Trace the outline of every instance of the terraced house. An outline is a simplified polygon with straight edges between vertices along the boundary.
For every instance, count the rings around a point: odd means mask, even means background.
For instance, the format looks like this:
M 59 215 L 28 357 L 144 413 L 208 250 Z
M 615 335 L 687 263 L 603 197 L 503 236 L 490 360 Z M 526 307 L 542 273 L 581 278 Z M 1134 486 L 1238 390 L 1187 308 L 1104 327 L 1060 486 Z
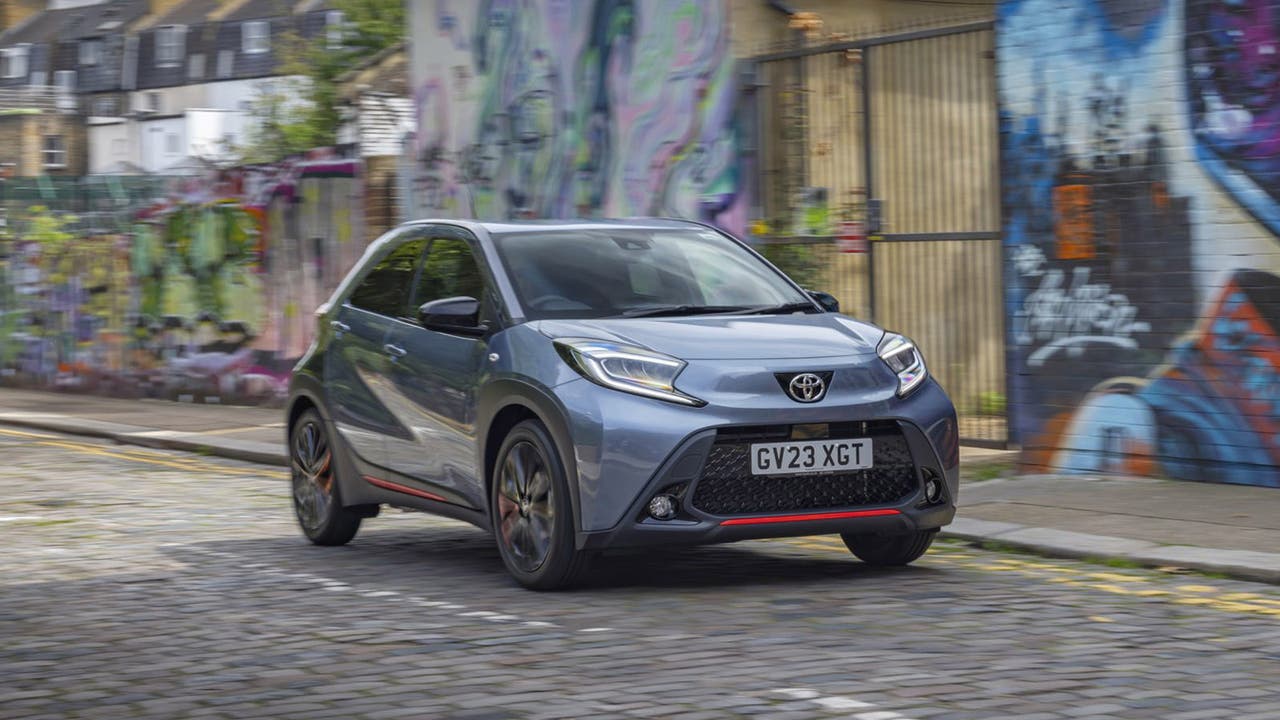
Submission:
M 0 160 L 9 175 L 66 174 L 191 174 L 231 160 L 231 146 L 244 138 L 253 99 L 279 82 L 284 37 L 292 34 L 310 42 L 342 43 L 343 17 L 322 0 L 52 0 L 43 9 L 17 2 L 4 19 L 11 23 L 0 36 L 0 138 Z

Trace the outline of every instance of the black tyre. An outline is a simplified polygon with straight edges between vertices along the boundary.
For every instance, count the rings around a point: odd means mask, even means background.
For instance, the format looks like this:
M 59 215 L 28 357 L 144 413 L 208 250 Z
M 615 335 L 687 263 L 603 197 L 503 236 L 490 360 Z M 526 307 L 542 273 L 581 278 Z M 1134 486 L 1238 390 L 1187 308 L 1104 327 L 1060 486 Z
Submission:
M 490 511 L 496 541 L 506 569 L 524 587 L 537 590 L 551 590 L 570 586 L 580 575 L 586 564 L 586 553 L 575 549 L 573 517 L 567 475 L 554 442 L 543 425 L 534 419 L 518 423 L 508 434 L 499 450 L 491 478 Z
M 898 535 L 884 536 L 875 535 L 841 534 L 843 541 L 853 554 L 865 563 L 875 566 L 905 566 L 922 556 L 931 545 L 938 531 L 937 528 Z
M 311 409 L 304 412 L 290 429 L 290 444 L 293 505 L 300 526 L 307 538 L 317 545 L 334 546 L 346 544 L 355 536 L 361 524 L 362 516 L 358 509 L 343 507 L 333 454 L 334 450 L 322 419 L 316 410 Z

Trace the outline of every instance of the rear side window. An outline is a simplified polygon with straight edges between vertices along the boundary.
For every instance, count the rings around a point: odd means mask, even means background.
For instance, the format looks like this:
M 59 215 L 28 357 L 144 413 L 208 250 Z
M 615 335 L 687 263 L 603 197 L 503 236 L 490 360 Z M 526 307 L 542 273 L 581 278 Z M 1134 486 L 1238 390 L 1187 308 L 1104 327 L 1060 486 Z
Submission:
M 427 239 L 409 241 L 393 251 L 376 265 L 353 292 L 348 301 L 354 307 L 389 317 L 406 316 L 409 300 L 409 295 L 416 266 L 427 244 Z

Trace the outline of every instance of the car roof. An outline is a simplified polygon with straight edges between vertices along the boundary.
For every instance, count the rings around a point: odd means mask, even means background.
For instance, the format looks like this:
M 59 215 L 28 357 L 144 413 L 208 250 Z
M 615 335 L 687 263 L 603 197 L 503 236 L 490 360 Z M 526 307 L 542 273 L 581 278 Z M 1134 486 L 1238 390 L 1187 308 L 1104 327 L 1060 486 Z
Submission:
M 622 219 L 527 220 L 486 222 L 480 221 L 452 219 L 425 219 L 409 221 L 406 226 L 429 224 L 451 224 L 473 229 L 482 229 L 490 234 L 503 233 L 538 232 L 552 229 L 583 230 L 645 229 L 653 230 L 679 228 L 701 227 L 698 223 L 686 220 L 659 218 L 628 218 Z

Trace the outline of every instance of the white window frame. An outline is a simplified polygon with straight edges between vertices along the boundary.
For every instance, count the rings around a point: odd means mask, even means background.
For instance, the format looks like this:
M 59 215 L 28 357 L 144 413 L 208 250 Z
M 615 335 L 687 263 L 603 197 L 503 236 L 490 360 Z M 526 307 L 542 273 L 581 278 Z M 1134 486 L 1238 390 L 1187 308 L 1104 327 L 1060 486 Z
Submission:
M 66 167 L 67 154 L 65 137 L 61 135 L 45 135 L 42 140 L 41 151 L 42 164 L 46 168 L 62 169 Z M 57 147 L 49 148 L 49 140 L 55 140 Z
M 22 44 L 10 48 L 6 48 L 1 51 L 4 63 L 4 77 L 10 79 L 26 77 L 29 73 L 29 44 Z
M 160 67 L 170 67 L 180 65 L 185 53 L 185 43 L 186 27 L 182 25 L 170 25 L 156 28 L 154 36 L 156 65 Z
M 78 49 L 79 63 L 80 66 L 94 66 L 99 65 L 102 61 L 103 41 L 99 38 L 88 38 L 80 40 Z
M 72 93 L 76 92 L 77 74 L 76 70 L 59 70 L 54 72 L 54 79 L 53 84 L 58 91 L 64 93 Z
M 326 38 L 326 44 L 329 49 L 339 49 L 344 46 L 345 36 L 345 16 L 343 12 L 338 10 L 331 10 L 326 13 L 326 22 L 325 26 Z
M 206 56 L 202 53 L 194 53 L 188 56 L 187 75 L 187 79 L 196 81 L 204 79 L 206 72 Z
M 241 26 L 242 34 L 242 52 L 246 54 L 261 54 L 270 51 L 270 20 L 251 20 L 242 22 Z
M 233 50 L 224 49 L 219 51 L 217 55 L 215 77 L 219 79 L 228 79 L 233 77 L 234 73 L 234 64 L 236 52 Z

